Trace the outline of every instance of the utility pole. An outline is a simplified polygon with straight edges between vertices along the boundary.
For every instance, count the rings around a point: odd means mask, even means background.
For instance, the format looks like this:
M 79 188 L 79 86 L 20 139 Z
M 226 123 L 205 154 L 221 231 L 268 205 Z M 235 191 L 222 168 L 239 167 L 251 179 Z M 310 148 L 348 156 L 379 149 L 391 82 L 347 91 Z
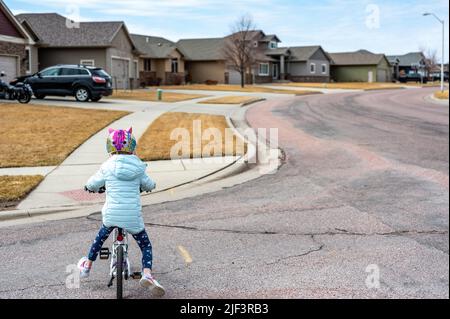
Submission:
M 436 14 L 432 13 L 424 13 L 423 16 L 432 16 L 438 20 L 442 25 L 442 51 L 441 70 L 441 92 L 444 92 L 444 70 L 445 50 L 445 20 L 439 18 Z

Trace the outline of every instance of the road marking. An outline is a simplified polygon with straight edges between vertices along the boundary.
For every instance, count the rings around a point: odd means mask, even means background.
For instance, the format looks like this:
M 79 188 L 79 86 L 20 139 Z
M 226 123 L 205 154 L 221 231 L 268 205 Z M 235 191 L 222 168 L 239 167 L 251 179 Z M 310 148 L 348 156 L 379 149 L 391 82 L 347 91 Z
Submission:
M 178 246 L 177 248 L 184 260 L 186 264 L 191 264 L 193 260 L 188 251 L 182 246 Z

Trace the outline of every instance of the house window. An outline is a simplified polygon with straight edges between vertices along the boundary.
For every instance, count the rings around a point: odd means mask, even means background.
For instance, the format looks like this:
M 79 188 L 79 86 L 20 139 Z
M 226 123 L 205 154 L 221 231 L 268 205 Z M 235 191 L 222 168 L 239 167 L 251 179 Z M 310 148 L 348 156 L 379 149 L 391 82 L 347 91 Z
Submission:
M 145 59 L 144 62 L 144 71 L 148 72 L 151 71 L 151 59 Z
M 95 60 L 91 59 L 87 60 L 81 60 L 80 63 L 81 65 L 88 66 L 95 66 Z
M 322 74 L 326 74 L 327 72 L 327 65 L 326 64 L 322 64 Z
M 316 74 L 316 65 L 315 63 L 311 63 L 310 66 L 310 73 L 314 74 L 315 72 Z
M 270 75 L 270 71 L 269 64 L 267 63 L 263 63 L 259 64 L 259 76 L 268 76 Z
M 31 73 L 31 52 L 30 48 L 27 47 L 25 51 L 25 61 L 24 61 L 26 68 L 26 73 L 29 74 Z
M 276 49 L 277 47 L 277 42 L 271 41 L 269 44 L 269 48 L 272 49 Z
M 178 59 L 172 59 L 172 73 L 178 73 Z

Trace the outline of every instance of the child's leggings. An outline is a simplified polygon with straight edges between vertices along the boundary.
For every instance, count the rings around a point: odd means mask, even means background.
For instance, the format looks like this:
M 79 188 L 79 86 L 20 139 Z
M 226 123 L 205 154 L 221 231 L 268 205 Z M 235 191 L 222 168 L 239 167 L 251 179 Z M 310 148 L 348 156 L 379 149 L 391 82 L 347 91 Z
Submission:
M 152 248 L 150 240 L 145 230 L 139 233 L 131 236 L 133 236 L 140 248 L 142 253 L 142 261 L 143 269 L 147 268 L 152 270 Z M 114 227 L 109 228 L 103 225 L 102 226 L 96 238 L 91 247 L 88 257 L 89 261 L 95 261 L 104 243 L 114 229 Z

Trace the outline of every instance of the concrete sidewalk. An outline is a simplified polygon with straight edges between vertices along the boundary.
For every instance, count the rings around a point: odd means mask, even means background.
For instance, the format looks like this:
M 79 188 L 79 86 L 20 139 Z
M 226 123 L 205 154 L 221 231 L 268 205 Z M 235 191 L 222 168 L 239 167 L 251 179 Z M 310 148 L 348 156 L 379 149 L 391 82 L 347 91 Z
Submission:
M 17 211 L 32 210 L 44 210 L 75 207 L 97 204 L 104 201 L 104 195 L 86 193 L 83 189 L 86 182 L 100 167 L 103 162 L 107 160 L 108 156 L 105 149 L 105 141 L 107 134 L 107 130 L 103 129 L 86 141 L 78 148 L 59 166 L 11 168 L 0 169 L 0 175 L 42 175 L 46 177 L 40 185 L 17 206 Z M 116 128 L 127 128 L 132 126 L 135 137 L 139 139 L 156 118 L 168 112 L 184 112 L 213 114 L 227 116 L 241 106 L 196 104 L 197 100 L 193 100 L 175 103 L 167 103 L 121 100 L 107 100 L 97 103 L 80 103 L 67 99 L 55 98 L 42 101 L 32 101 L 36 104 L 40 104 L 81 108 L 92 108 L 108 110 L 124 110 L 132 113 L 112 123 L 109 127 Z M 225 157 L 208 160 L 189 159 L 148 162 L 148 173 L 156 181 L 157 185 L 155 192 L 165 190 L 194 181 L 218 171 L 236 162 L 238 158 L 232 157 Z

